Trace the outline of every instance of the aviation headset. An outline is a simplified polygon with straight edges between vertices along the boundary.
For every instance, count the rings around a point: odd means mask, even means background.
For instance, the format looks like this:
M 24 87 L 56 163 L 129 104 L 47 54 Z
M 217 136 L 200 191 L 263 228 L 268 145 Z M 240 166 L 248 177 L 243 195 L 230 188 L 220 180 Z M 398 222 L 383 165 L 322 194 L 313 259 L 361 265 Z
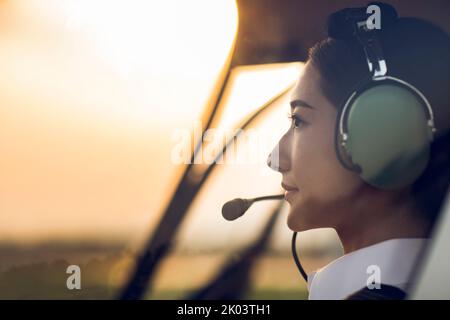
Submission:
M 357 173 L 367 183 L 377 188 L 388 190 L 404 187 L 415 181 L 423 172 L 429 160 L 430 146 L 435 130 L 433 111 L 426 97 L 415 87 L 406 81 L 388 74 L 389 61 L 384 60 L 379 34 L 381 30 L 369 29 L 366 7 L 341 10 L 330 16 L 328 23 L 328 33 L 331 38 L 347 39 L 356 37 L 364 51 L 370 73 L 370 77 L 360 83 L 345 101 L 337 116 L 335 138 L 335 147 L 338 159 L 344 167 Z M 381 22 L 383 27 L 394 24 L 397 17 L 395 9 L 390 5 L 375 3 L 381 7 Z

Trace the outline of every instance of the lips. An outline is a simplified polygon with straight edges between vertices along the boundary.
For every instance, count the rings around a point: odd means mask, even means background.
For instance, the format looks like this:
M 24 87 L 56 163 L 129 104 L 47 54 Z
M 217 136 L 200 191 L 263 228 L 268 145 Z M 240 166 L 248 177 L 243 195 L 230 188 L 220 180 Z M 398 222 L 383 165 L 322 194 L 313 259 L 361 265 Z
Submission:
M 299 190 L 297 188 L 287 185 L 283 183 L 282 184 L 282 188 L 286 190 L 285 195 L 285 197 L 286 201 L 290 202 L 290 200 Z
M 298 191 L 298 188 L 297 188 L 284 184 L 285 183 L 281 183 L 282 188 L 286 190 L 287 191 Z

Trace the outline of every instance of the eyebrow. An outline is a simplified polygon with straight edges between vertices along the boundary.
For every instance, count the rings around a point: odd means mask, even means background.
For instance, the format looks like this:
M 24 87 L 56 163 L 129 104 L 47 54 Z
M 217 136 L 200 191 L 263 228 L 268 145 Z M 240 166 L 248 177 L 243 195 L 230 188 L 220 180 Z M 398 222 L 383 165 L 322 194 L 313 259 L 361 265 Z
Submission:
M 300 107 L 304 107 L 312 109 L 316 109 L 313 107 L 308 103 L 304 101 L 299 99 L 295 99 L 290 102 L 291 108 Z

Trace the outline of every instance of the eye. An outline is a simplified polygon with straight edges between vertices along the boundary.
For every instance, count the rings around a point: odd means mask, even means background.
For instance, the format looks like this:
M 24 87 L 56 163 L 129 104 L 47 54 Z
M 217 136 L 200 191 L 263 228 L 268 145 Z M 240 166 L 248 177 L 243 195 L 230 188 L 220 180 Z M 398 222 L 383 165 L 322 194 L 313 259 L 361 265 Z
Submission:
M 292 113 L 288 113 L 288 117 L 291 121 L 291 123 L 294 128 L 298 128 L 304 124 L 306 123 L 298 114 Z

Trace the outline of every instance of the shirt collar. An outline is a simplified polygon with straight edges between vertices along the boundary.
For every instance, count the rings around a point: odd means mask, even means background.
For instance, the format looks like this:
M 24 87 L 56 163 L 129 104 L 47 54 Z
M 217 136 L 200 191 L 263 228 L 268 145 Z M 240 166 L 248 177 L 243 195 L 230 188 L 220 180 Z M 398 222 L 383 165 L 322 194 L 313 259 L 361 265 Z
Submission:
M 380 280 L 381 284 L 391 285 L 399 288 L 405 291 L 408 285 L 408 280 L 417 261 L 416 260 L 427 242 L 425 238 L 403 238 L 388 240 L 354 251 L 335 260 L 319 270 L 308 275 L 308 280 L 309 300 L 323 299 L 336 300 L 344 299 L 348 296 L 367 286 L 368 280 L 373 274 L 373 270 L 369 266 L 375 266 L 379 271 Z

